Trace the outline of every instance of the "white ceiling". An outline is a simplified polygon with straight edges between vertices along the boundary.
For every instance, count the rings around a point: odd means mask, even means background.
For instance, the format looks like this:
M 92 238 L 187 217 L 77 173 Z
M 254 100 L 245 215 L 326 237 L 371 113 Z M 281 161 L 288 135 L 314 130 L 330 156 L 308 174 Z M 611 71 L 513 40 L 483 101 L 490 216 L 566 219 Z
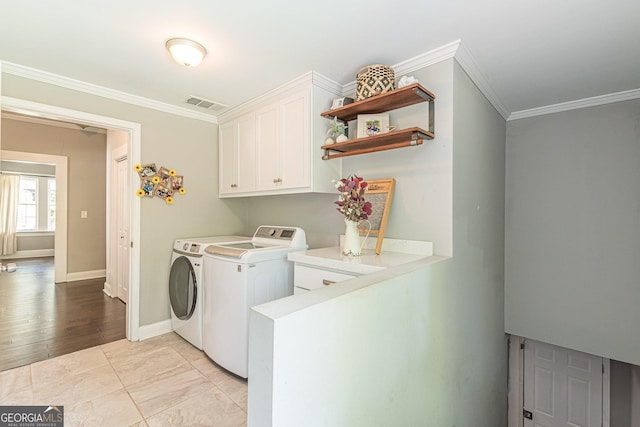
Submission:
M 185 106 L 184 101 L 191 95 L 235 106 L 311 70 L 342 84 L 353 82 L 358 68 L 371 63 L 396 64 L 460 39 L 506 114 L 596 96 L 640 89 L 640 0 L 582 0 L 433 0 L 429 1 L 335 0 L 312 2 L 297 0 L 248 1 L 176 0 L 62 0 L 54 1 L 20 0 L 0 4 L 0 60 L 44 71 L 173 105 Z M 185 36 L 201 43 L 208 49 L 208 55 L 198 68 L 184 68 L 172 61 L 164 47 L 166 39 Z

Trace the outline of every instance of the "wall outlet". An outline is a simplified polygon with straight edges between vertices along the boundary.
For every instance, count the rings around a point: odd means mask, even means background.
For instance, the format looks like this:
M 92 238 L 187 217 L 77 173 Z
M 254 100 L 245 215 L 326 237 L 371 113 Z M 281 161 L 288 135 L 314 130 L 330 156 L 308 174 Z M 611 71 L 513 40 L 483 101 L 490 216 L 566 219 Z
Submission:
M 81 217 L 82 219 L 86 219 L 88 214 L 87 211 L 81 211 Z

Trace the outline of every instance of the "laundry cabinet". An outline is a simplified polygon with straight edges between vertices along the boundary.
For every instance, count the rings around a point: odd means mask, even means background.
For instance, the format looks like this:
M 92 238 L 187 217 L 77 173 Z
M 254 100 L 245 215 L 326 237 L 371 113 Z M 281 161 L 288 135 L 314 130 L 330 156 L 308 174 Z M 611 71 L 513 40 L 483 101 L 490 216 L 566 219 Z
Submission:
M 433 257 L 433 246 L 432 242 L 402 240 L 385 238 L 383 250 L 380 255 L 375 253 L 375 240 L 369 238 L 365 242 L 362 255 L 357 257 L 343 256 L 340 246 L 323 248 L 308 249 L 289 253 L 288 260 L 294 263 L 294 294 L 300 294 L 324 288 L 352 278 L 381 271 L 388 268 L 431 257 L 432 261 L 443 257 Z
M 219 182 L 220 192 L 224 188 L 228 194 L 239 193 L 253 190 L 255 178 L 255 113 L 248 113 L 220 126 L 219 131 L 219 155 L 226 160 L 219 162 Z
M 359 276 L 356 274 L 349 274 L 343 271 L 338 271 L 317 266 L 313 266 L 296 263 L 294 266 L 294 294 L 298 294 L 317 289 Z
M 335 193 L 335 187 L 331 180 L 341 178 L 341 164 L 329 165 L 322 161 L 322 145 L 326 136 L 327 122 L 317 114 L 331 104 L 333 98 L 339 96 L 339 84 L 332 88 L 323 77 L 314 72 L 310 72 L 282 87 L 231 110 L 220 117 L 219 138 L 219 197 L 235 197 L 314 192 Z

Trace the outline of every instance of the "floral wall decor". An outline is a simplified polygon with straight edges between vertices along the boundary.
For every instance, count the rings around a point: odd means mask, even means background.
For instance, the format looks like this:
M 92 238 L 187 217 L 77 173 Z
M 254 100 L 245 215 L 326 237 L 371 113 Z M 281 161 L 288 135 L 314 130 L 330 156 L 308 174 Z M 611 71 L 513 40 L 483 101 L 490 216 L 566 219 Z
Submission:
M 162 199 L 168 204 L 172 204 L 174 201 L 173 195 L 178 194 L 185 194 L 186 191 L 184 187 L 182 175 L 177 175 L 175 170 L 163 167 L 157 168 L 155 163 L 143 164 L 145 165 L 135 164 L 134 169 L 138 174 L 140 178 L 140 188 L 136 191 L 136 195 L 140 197 L 158 197 Z

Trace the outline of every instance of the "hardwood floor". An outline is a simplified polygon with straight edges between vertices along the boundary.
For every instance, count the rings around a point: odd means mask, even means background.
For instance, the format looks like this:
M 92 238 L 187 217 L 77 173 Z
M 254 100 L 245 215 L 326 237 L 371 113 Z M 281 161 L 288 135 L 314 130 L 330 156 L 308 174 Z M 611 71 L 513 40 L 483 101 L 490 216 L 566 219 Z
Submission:
M 110 297 L 103 293 L 104 278 L 56 284 L 54 282 L 54 267 L 53 258 L 35 258 L 11 261 L 19 265 L 15 273 L 0 273 L 0 371 L 24 365 L 125 338 L 126 306 L 120 299 Z

